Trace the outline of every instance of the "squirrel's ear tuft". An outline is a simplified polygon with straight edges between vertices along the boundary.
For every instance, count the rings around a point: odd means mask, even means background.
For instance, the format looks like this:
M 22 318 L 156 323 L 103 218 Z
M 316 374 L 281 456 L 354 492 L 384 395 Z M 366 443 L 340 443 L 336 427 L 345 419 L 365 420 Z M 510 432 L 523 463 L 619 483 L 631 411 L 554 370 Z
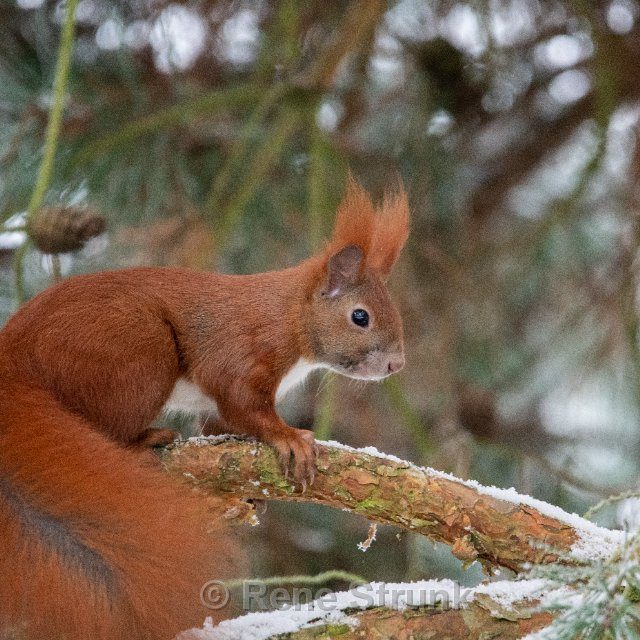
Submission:
M 406 241 L 409 231 L 409 210 L 407 196 L 400 181 L 395 191 L 386 194 L 382 204 L 376 211 L 368 194 L 350 172 L 344 197 L 339 207 L 333 232 L 325 251 L 328 261 L 345 248 L 359 249 L 361 257 L 358 271 L 365 267 L 378 273 L 383 279 L 387 279 Z
M 351 173 L 349 173 L 345 195 L 338 209 L 333 231 L 327 250 L 330 255 L 349 245 L 360 247 L 365 257 L 369 251 L 375 230 L 376 214 L 372 202 L 364 188 L 358 183 Z
M 405 190 L 400 182 L 395 192 L 386 194 L 378 213 L 370 250 L 367 257 L 367 266 L 379 273 L 384 280 L 388 278 L 392 269 L 400 254 L 409 234 L 409 209 L 408 200 Z
M 330 257 L 327 263 L 326 272 L 326 278 L 321 291 L 321 295 L 329 297 L 335 297 L 343 293 L 344 291 L 358 282 L 360 277 L 364 254 L 360 247 L 353 245 L 348 245 L 337 252 Z

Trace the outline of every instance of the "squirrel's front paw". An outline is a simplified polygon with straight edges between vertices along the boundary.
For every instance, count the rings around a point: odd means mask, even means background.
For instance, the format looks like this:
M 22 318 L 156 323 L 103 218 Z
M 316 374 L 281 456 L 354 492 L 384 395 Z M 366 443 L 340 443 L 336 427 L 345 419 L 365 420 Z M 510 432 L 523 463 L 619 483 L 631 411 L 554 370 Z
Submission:
M 281 466 L 286 477 L 291 475 L 296 482 L 301 484 L 304 492 L 308 484 L 312 484 L 315 476 L 317 448 L 314 433 L 310 431 L 289 427 L 285 430 L 280 430 L 275 433 L 268 434 L 263 440 L 276 448 Z

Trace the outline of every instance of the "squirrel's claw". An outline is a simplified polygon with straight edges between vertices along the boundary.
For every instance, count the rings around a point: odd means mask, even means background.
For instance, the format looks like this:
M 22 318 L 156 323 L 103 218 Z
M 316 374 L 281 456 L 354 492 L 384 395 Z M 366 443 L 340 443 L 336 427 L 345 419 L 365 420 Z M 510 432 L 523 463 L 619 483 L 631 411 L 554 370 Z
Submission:
M 315 462 L 317 450 L 313 433 L 307 430 L 288 428 L 288 430 L 279 433 L 275 436 L 270 437 L 267 441 L 276 448 L 280 465 L 286 480 L 292 479 L 295 483 L 302 485 L 304 493 L 307 486 L 313 483 L 315 475 Z

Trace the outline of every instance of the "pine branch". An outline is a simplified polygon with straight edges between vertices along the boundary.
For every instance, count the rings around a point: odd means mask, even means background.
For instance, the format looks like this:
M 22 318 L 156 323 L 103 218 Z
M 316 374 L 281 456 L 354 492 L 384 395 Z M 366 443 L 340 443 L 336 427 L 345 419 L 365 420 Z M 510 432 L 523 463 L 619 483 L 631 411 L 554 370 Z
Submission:
M 51 182 L 65 102 L 65 98 L 73 49 L 75 26 L 75 11 L 79 0 L 67 0 L 54 78 L 52 102 L 45 136 L 42 159 L 40 164 L 36 181 L 27 209 L 26 220 L 27 226 L 35 219 L 42 207 L 46 191 Z M 18 301 L 22 302 L 25 298 L 23 270 L 23 262 L 28 244 L 24 243 L 16 253 L 15 260 L 15 279 Z
M 128 122 L 118 129 L 91 140 L 77 152 L 71 161 L 71 165 L 76 168 L 81 167 L 96 158 L 101 157 L 134 143 L 141 137 L 158 132 L 170 127 L 190 124 L 196 119 L 213 115 L 224 109 L 232 109 L 254 102 L 264 92 L 262 88 L 241 86 L 217 90 L 206 93 L 193 100 L 162 109 L 142 118 Z
M 338 637 L 342 640 L 394 640 L 398 638 L 448 638 L 452 640 L 474 638 L 499 638 L 503 640 L 522 638 L 526 635 L 544 628 L 553 619 L 547 612 L 527 612 L 505 618 L 498 605 L 493 611 L 487 602 L 483 605 L 474 602 L 466 609 L 444 609 L 433 607 L 402 611 L 379 607 L 349 613 L 345 620 L 329 621 L 288 632 L 271 636 L 272 640 L 309 640 Z M 250 637 L 251 626 L 238 626 L 239 632 L 247 635 L 223 635 L 227 629 L 234 629 L 231 625 L 223 623 L 219 629 L 192 630 L 180 635 L 178 640 L 208 640 L 214 638 Z M 230 623 L 243 623 L 241 618 Z M 280 612 L 272 612 L 274 618 Z M 263 625 L 269 620 L 263 617 Z M 263 627 L 256 627 L 262 632 Z
M 566 592 L 557 589 L 550 591 L 542 580 L 502 581 L 465 588 L 449 580 L 426 580 L 412 583 L 374 583 L 353 585 L 348 591 L 319 595 L 314 601 L 302 604 L 295 600 L 278 610 L 248 614 L 224 621 L 215 627 L 207 623 L 203 629 L 193 629 L 179 636 L 180 640 L 222 640 L 243 637 L 300 640 L 331 637 L 385 640 L 401 638 L 498 638 L 509 639 L 522 638 L 545 628 L 556 619 L 557 612 L 540 610 L 540 602 L 568 596 Z M 252 600 L 244 599 L 245 606 Z
M 28 206 L 27 215 L 28 220 L 33 218 L 39 211 L 42 205 L 46 190 L 50 184 L 65 103 L 65 98 L 74 40 L 75 12 L 78 0 L 67 0 L 64 23 L 61 35 L 53 88 L 52 104 L 46 131 L 42 159 L 33 193 Z
M 578 560 L 583 544 L 587 543 L 591 551 L 606 557 L 620 541 L 619 532 L 602 529 L 587 521 L 570 517 L 559 509 L 540 503 L 540 510 L 532 505 L 501 499 L 504 495 L 472 483 L 467 483 L 436 471 L 417 467 L 400 460 L 332 444 L 320 443 L 315 482 L 303 492 L 282 476 L 272 448 L 255 442 L 226 438 L 222 439 L 195 439 L 174 445 L 163 452 L 163 462 L 168 472 L 212 493 L 231 493 L 242 498 L 305 501 L 344 509 L 381 523 L 392 524 L 450 545 L 454 554 L 466 562 L 475 560 L 520 571 L 528 563 L 549 563 L 571 554 Z

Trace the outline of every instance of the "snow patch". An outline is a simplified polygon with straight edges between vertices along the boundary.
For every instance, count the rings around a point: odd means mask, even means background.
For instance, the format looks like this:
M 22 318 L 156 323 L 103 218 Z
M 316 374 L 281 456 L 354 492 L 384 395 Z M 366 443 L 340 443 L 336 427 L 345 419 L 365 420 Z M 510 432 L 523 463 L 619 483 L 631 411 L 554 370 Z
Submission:
M 338 624 L 346 624 L 353 628 L 357 626 L 358 622 L 340 611 L 320 612 L 309 610 L 292 611 L 288 610 L 280 610 L 269 612 L 249 613 L 237 618 L 224 621 L 215 627 L 209 617 L 206 621 L 202 629 L 189 631 L 188 637 L 194 640 L 266 640 L 271 637 L 287 633 L 293 633 L 303 628 L 321 625 L 329 623 Z
M 232 434 L 219 434 L 221 435 L 196 436 L 188 437 L 187 442 L 198 446 L 202 446 L 214 444 L 220 444 L 224 442 L 236 441 L 241 442 L 246 441 L 246 438 L 241 438 Z
M 310 603 L 267 612 L 248 613 L 240 617 L 224 621 L 215 627 L 209 618 L 202 629 L 189 631 L 189 638 L 196 640 L 265 640 L 278 634 L 293 633 L 301 629 L 328 624 L 347 624 L 353 629 L 359 624 L 357 619 L 347 613 L 377 607 L 403 611 L 411 607 L 437 606 L 444 608 L 465 608 L 472 602 L 477 594 L 485 594 L 501 606 L 507 608 L 519 601 L 539 599 L 543 596 L 548 583 L 542 579 L 515 581 L 503 581 L 480 585 L 474 588 L 464 588 L 449 579 L 439 580 L 426 580 L 407 583 L 389 583 L 375 582 L 354 587 L 348 591 L 329 594 Z
M 539 599 L 548 591 L 549 583 L 543 578 L 512 581 L 498 581 L 479 585 L 474 590 L 474 596 L 478 594 L 482 594 L 486 595 L 499 605 L 506 608 L 510 607 L 515 603 L 519 601 Z
M 404 610 L 409 607 L 442 605 L 451 608 L 466 605 L 466 600 L 460 597 L 460 586 L 450 580 L 426 580 L 409 583 L 386 583 L 376 582 L 355 587 L 349 591 L 330 593 L 310 603 L 268 612 L 249 613 L 234 619 L 226 620 L 215 626 L 208 619 L 201 630 L 190 631 L 190 638 L 197 640 L 266 640 L 272 636 L 285 633 L 292 633 L 301 629 L 328 624 L 346 624 L 355 629 L 359 621 L 345 613 L 346 610 L 362 610 L 374 607 L 384 606 L 391 609 Z M 465 589 L 465 595 L 471 593 L 472 589 Z

